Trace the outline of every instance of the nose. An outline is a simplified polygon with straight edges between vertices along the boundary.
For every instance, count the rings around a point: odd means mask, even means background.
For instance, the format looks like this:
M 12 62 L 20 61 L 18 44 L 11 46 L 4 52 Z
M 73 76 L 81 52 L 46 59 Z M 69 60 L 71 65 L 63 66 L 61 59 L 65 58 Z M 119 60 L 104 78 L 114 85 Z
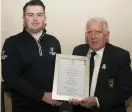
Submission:
M 91 37 L 93 40 L 96 36 L 96 33 L 97 32 L 93 31 Z
M 35 14 L 33 17 L 33 20 L 37 21 L 35 20 L 37 20 L 37 16 Z

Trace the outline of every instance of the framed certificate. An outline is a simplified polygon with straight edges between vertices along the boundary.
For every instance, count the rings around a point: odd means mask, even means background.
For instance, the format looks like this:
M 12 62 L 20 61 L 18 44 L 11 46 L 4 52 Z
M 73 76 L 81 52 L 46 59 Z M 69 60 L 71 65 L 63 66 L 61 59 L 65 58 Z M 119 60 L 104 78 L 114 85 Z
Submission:
M 56 59 L 54 75 L 53 87 L 52 94 L 52 99 L 59 100 L 69 101 L 70 99 L 74 98 L 79 100 L 89 96 L 89 57 L 85 56 L 66 55 L 60 54 L 56 54 Z

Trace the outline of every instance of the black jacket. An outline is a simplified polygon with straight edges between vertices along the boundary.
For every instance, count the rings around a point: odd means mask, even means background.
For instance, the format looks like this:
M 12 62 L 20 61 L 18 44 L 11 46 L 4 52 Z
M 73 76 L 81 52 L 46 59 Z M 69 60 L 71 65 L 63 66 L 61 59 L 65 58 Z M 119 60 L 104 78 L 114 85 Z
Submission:
M 2 75 L 5 82 L 12 90 L 12 94 L 16 94 L 14 95 L 16 99 L 21 96 L 23 96 L 21 99 L 25 98 L 23 97 L 30 98 L 36 100 L 41 101 L 42 98 L 44 94 L 44 92 L 51 92 L 52 90 L 53 77 L 54 73 L 55 57 L 55 53 L 61 53 L 60 43 L 59 42 L 54 36 L 46 34 L 45 30 L 38 41 L 33 38 L 31 34 L 24 30 L 24 31 L 18 34 L 7 39 L 6 40 L 3 46 L 2 55 Z
M 132 74 L 131 70 L 130 63 L 131 62 L 129 52 L 125 50 L 107 43 L 105 47 L 101 63 L 98 75 L 97 83 L 95 91 L 95 95 L 98 99 L 100 106 L 101 107 L 92 109 L 91 110 L 80 107 L 79 106 L 75 108 L 75 112 L 126 112 L 125 101 L 126 100 L 132 95 Z M 87 44 L 82 44 L 84 45 L 80 45 L 74 48 L 73 53 L 75 55 L 86 56 L 88 52 L 89 48 Z M 105 63 L 106 67 L 106 69 L 102 68 Z M 110 85 L 111 81 L 113 81 L 112 88 Z

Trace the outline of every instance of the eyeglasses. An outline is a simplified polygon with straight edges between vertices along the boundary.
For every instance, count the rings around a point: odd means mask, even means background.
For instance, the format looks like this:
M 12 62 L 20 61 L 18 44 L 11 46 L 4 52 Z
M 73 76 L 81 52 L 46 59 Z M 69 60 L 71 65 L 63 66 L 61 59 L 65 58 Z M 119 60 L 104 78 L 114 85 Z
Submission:
M 90 30 L 86 32 L 86 34 L 87 36 L 95 34 L 95 35 L 99 35 L 103 33 L 103 31 L 97 30 Z

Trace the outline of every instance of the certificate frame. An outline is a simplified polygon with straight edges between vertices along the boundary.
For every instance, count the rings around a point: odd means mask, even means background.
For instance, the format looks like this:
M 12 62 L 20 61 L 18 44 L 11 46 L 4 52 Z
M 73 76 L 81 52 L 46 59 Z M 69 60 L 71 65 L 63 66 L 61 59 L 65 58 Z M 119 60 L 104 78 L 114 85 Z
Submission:
M 52 92 L 52 99 L 57 100 L 69 101 L 70 99 L 74 98 L 80 100 L 89 96 L 89 60 L 90 60 L 88 56 L 82 56 L 72 55 L 56 54 L 55 66 L 54 75 L 53 85 Z M 60 71 L 60 61 L 62 60 L 66 60 L 64 59 L 73 60 L 71 61 L 75 60 L 80 61 L 84 61 L 85 65 L 85 72 L 82 76 L 82 77 L 84 76 L 83 80 L 84 82 L 83 81 L 84 84 L 82 88 L 84 88 L 84 93 L 83 95 L 79 95 L 73 94 L 75 95 L 71 94 L 62 94 L 58 93 L 59 85 L 58 86 L 59 82 L 59 78 L 61 74 L 59 73 Z M 64 80 L 65 82 L 65 79 Z

